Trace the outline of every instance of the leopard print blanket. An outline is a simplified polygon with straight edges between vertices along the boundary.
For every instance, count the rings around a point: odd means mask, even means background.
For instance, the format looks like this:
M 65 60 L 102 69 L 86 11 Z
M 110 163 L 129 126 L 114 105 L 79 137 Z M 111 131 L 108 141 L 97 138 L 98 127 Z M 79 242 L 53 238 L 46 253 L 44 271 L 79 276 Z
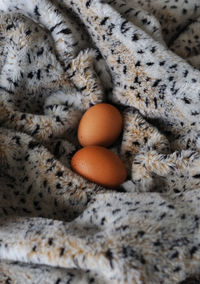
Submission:
M 147 284 L 200 283 L 200 101 L 200 0 L 5 0 L 0 0 L 0 202 L 0 283 L 20 284 L 27 283 L 55 284 L 74 283 L 114 283 Z M 101 102 L 108 102 L 116 106 L 121 111 L 123 118 L 123 132 L 120 138 L 110 149 L 119 155 L 127 167 L 128 179 L 115 190 L 107 189 L 86 180 L 71 170 L 70 165 L 71 156 L 80 148 L 77 139 L 77 127 L 82 114 L 91 106 Z

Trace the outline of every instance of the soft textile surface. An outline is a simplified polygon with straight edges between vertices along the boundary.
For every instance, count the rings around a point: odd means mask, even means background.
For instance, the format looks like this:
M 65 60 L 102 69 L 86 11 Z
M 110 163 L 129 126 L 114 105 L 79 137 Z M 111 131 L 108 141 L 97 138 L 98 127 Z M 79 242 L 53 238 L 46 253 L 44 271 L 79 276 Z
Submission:
M 200 72 L 200 0 L 192 0 L 76 0 L 0 0 L 0 164 L 0 283 L 129 283 L 146 284 L 199 283 L 200 265 Z M 77 139 L 77 127 L 82 114 L 91 106 L 101 102 L 108 102 L 116 105 L 123 115 L 123 134 L 110 149 L 118 154 L 124 162 L 128 171 L 128 180 L 115 190 L 107 189 L 86 180 L 72 171 L 70 167 L 71 156 L 80 148 Z

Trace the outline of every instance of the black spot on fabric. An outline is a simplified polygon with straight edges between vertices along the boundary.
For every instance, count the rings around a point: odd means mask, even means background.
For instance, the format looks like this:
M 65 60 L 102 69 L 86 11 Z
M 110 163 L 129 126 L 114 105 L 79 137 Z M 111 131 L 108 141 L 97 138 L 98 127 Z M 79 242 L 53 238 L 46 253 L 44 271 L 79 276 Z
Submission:
M 43 182 L 43 186 L 46 187 L 47 185 L 47 180 L 44 180 Z
M 171 255 L 170 259 L 173 259 L 178 257 L 179 255 L 178 251 L 176 251 Z
M 74 76 L 76 73 L 75 69 L 70 76 L 67 77 L 70 79 L 73 77 L 74 77 Z
M 166 61 L 162 61 L 158 63 L 160 64 L 158 65 L 163 66 L 164 65 Z
M 112 23 L 108 26 L 107 31 L 107 35 L 112 35 L 113 33 L 112 32 L 113 28 L 114 30 L 115 24 Z
M 190 254 L 192 257 L 194 253 L 195 254 L 198 249 L 196 246 L 193 246 L 190 250 Z
M 180 193 L 180 190 L 176 188 L 173 189 L 174 193 Z
M 91 0 L 88 0 L 86 3 L 86 7 L 89 8 L 91 4 Z
M 155 265 L 153 266 L 155 271 L 158 272 L 159 272 L 159 270 L 157 266 L 158 265 Z
M 31 34 L 31 30 L 27 30 L 25 33 L 26 37 L 27 36 Z
M 161 220 L 166 217 L 166 213 L 165 212 L 163 213 L 159 216 L 159 220 Z
M 139 84 L 140 84 L 138 76 L 136 76 L 134 80 L 134 83 Z
M 138 231 L 136 237 L 139 237 L 140 238 L 144 236 L 145 232 L 143 231 Z
M 146 260 L 144 258 L 142 254 L 141 256 L 140 254 L 139 259 L 142 264 L 146 264 Z
M 191 104 L 191 102 L 188 98 L 184 97 L 182 100 L 186 103 L 184 104 Z
M 106 218 L 104 216 L 101 220 L 101 225 L 105 225 L 104 224 L 106 220 Z
M 121 211 L 121 210 L 122 209 L 118 208 L 112 211 L 112 213 L 113 215 Z
M 28 61 L 30 65 L 32 61 L 31 60 L 30 55 L 31 54 L 27 53 Z M 32 72 L 31 71 L 31 73 L 32 73 Z
M 53 156 L 52 158 L 47 159 L 46 162 L 48 163 L 52 163 L 54 160 Z
M 57 183 L 56 186 L 57 189 L 61 189 L 62 187 L 60 183 Z
M 144 51 L 140 49 L 140 50 L 137 51 L 138 54 L 143 54 L 144 52 Z
M 105 25 L 107 21 L 109 18 L 110 17 L 104 17 L 102 21 L 101 20 L 100 25 Z
M 109 248 L 105 253 L 106 258 L 108 258 L 110 265 L 111 268 L 113 269 L 114 268 L 113 263 L 113 254 Z
M 179 273 L 181 269 L 182 268 L 178 266 L 174 268 L 173 272 L 177 273 L 178 271 Z
M 124 13 L 125 14 L 127 14 L 131 12 L 132 10 L 133 12 L 133 8 L 131 8 L 127 9 Z
M 66 29 L 63 29 L 56 34 L 58 34 L 62 33 L 63 34 L 70 34 L 73 32 L 68 28 L 64 28 Z
M 98 61 L 103 58 L 99 50 L 97 50 L 97 54 L 96 59 Z
M 42 70 L 38 69 L 37 74 L 37 79 L 40 80 L 41 76 L 41 71 Z
M 140 146 L 140 143 L 137 141 L 133 141 L 132 144 L 136 146 Z
M 183 76 L 186 78 L 189 72 L 190 71 L 186 70 L 183 72 Z
M 146 64 L 147 66 L 151 66 L 155 64 L 152 62 L 147 62 Z
M 32 133 L 33 136 L 37 134 L 38 133 L 40 129 L 40 125 L 38 124 L 37 124 L 35 129 Z
M 14 24 L 15 23 L 13 23 L 9 24 L 6 28 L 6 30 L 9 30 L 15 27 Z
M 32 249 L 32 251 L 34 251 L 35 253 L 37 246 L 35 244 Z
M 132 41 L 136 41 L 140 39 L 139 38 L 137 34 L 133 34 L 132 37 Z
M 153 98 L 155 107 L 157 110 L 158 105 L 157 102 L 157 98 L 155 96 L 154 99 Z
M 70 69 L 71 67 L 71 63 L 70 63 L 63 69 L 66 71 Z
M 63 247 L 61 248 L 60 249 L 60 257 L 64 255 L 65 248 Z
M 34 9 L 34 14 L 39 17 L 41 16 L 38 9 L 38 8 L 37 4 Z
M 200 178 L 200 174 L 196 174 L 196 175 L 191 176 L 196 179 L 199 179 Z
M 40 145 L 41 144 L 35 141 L 30 141 L 28 145 L 29 150 L 30 149 L 33 149 L 39 147 Z
M 56 284 L 58 284 L 62 281 L 60 280 L 62 279 L 58 278 L 55 283 Z
M 174 64 L 169 67 L 171 69 L 175 69 L 177 66 L 177 64 Z
M 26 118 L 26 114 L 22 114 L 20 118 L 20 120 L 22 120 Z
M 149 103 L 149 99 L 146 97 L 145 103 L 148 108 Z
M 141 66 L 141 62 L 139 61 L 137 61 L 135 65 L 135 67 L 137 67 Z
M 44 48 L 42 46 L 37 53 L 37 56 L 41 56 L 43 54 L 44 50 Z
M 155 80 L 152 86 L 153 87 L 157 87 L 158 85 L 162 80 L 161 79 L 157 79 L 156 82 Z
M 55 149 L 54 147 L 54 152 L 53 152 L 55 156 L 58 156 L 60 149 L 61 141 L 58 141 L 56 144 Z M 59 172 L 62 173 L 64 172 Z
M 87 89 L 87 86 L 84 86 L 82 87 L 78 90 L 83 91 Z
M 61 120 L 59 116 L 56 116 L 56 122 L 58 122 L 62 124 L 63 126 L 64 124 L 62 120 Z
M 57 24 L 50 28 L 50 32 L 53 32 L 55 28 L 62 24 L 63 22 L 62 21 L 58 23 Z
M 28 181 L 29 179 L 28 175 L 27 177 L 26 175 L 22 180 L 23 183 Z
M 143 21 L 142 22 L 144 25 L 147 24 L 147 19 L 145 18 L 141 20 Z
M 157 246 L 161 246 L 161 242 L 158 240 L 152 243 L 154 244 L 152 245 Z
M 154 45 L 151 49 L 151 51 L 153 54 L 156 50 L 156 47 Z
M 128 256 L 128 252 L 127 247 L 123 246 L 122 249 L 122 254 L 124 258 L 127 258 Z
M 186 215 L 184 214 L 182 214 L 181 217 L 182 220 L 186 218 Z
M 124 231 L 130 227 L 127 225 L 122 226 L 120 227 L 122 231 Z
M 124 21 L 121 25 L 120 29 L 122 34 L 126 33 L 130 28 L 131 27 L 126 27 L 126 25 L 128 22 L 129 21 Z
M 123 73 L 126 74 L 127 72 L 127 66 L 125 64 L 123 68 Z
M 170 203 L 167 207 L 170 209 L 174 209 L 176 208 L 172 205 Z
M 191 114 L 192 116 L 196 116 L 200 114 L 199 113 L 198 111 L 192 111 Z
M 32 79 L 34 75 L 33 74 L 32 72 L 29 72 L 27 76 L 28 78 Z
M 15 135 L 17 136 L 15 136 L 11 139 L 14 140 L 17 145 L 20 145 L 20 140 L 21 140 L 19 136 Z
M 138 11 L 135 13 L 135 17 L 137 17 L 140 13 L 140 11 Z
M 48 244 L 49 246 L 53 245 L 53 238 L 49 238 L 48 240 Z

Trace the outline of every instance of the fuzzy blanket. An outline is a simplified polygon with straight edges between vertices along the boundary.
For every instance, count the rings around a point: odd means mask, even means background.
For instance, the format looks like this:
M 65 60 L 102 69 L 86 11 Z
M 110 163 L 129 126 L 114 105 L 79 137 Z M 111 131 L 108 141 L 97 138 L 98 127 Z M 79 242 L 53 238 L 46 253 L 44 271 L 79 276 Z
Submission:
M 195 0 L 0 0 L 0 202 L 0 283 L 43 283 L 61 284 L 68 283 L 114 283 L 147 284 L 200 283 L 200 93 L 200 16 L 200 0 Z M 124 162 L 128 171 L 128 180 L 115 190 L 107 189 L 90 182 L 73 172 L 70 167 L 71 156 L 80 148 L 77 139 L 77 127 L 82 114 L 91 106 L 101 102 L 109 102 L 116 106 L 123 114 L 123 134 L 110 149 L 118 154 Z

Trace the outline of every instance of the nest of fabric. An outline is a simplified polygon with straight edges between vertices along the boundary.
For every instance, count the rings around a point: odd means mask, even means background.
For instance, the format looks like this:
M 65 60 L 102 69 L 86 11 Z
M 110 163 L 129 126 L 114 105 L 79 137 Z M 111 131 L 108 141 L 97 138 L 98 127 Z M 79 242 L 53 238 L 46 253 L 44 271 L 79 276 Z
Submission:
M 200 267 L 200 152 L 200 54 L 200 5 L 198 0 L 141 1 L 129 0 L 28 0 L 0 0 L 0 165 L 0 283 L 129 283 L 146 284 L 199 283 Z M 77 127 L 83 113 L 91 106 L 105 101 L 116 106 L 123 115 L 123 134 L 110 149 L 119 155 L 129 172 L 126 182 L 114 190 L 102 187 L 85 179 L 71 170 L 70 163 L 72 156 L 80 147 L 77 138 Z

